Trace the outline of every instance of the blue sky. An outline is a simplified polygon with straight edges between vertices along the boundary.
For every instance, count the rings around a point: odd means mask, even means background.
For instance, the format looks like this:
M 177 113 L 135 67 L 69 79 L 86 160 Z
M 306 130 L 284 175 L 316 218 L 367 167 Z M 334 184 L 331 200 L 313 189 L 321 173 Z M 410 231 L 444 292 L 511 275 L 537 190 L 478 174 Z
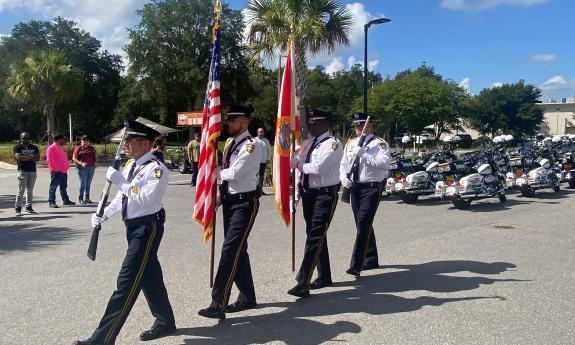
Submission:
M 369 29 L 369 65 L 383 75 L 392 76 L 405 69 L 416 68 L 424 62 L 446 78 L 462 84 L 473 94 L 486 87 L 491 87 L 500 83 L 510 83 L 523 79 L 543 89 L 545 98 L 551 97 L 555 98 L 575 96 L 575 46 L 573 40 L 572 16 L 575 11 L 575 1 L 569 0 L 365 0 L 361 1 L 342 1 L 354 16 L 350 46 L 339 48 L 330 56 L 323 54 L 310 59 L 311 64 L 323 64 L 330 72 L 349 68 L 350 63 L 363 61 L 363 24 L 368 20 L 384 16 L 390 18 L 392 22 Z M 134 13 L 146 1 L 136 0 L 0 0 L 0 34 L 8 35 L 14 24 L 32 19 L 49 19 L 59 15 L 76 20 L 80 26 L 102 41 L 105 48 L 116 53 L 122 53 L 121 47 L 127 43 L 126 27 L 132 26 L 138 21 Z M 232 8 L 241 9 L 246 6 L 248 0 L 232 0 L 228 2 Z

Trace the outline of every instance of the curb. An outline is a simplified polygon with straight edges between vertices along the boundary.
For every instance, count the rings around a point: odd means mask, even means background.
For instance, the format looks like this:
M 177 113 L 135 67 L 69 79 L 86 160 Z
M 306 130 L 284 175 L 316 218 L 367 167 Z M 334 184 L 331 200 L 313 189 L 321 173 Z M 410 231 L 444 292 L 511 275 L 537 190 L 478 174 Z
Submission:
M 15 170 L 17 170 L 17 166 L 15 165 L 3 162 L 0 161 L 0 169 Z

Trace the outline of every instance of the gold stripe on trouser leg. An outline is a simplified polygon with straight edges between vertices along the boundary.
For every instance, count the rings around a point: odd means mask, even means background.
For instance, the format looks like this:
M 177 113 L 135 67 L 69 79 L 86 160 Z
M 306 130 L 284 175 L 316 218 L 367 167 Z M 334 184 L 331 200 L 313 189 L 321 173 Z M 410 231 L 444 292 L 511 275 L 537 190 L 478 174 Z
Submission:
M 112 335 L 121 319 L 127 310 L 128 307 L 135 291 L 140 282 L 142 276 L 145 269 L 154 238 L 156 234 L 156 223 L 152 223 L 152 231 L 148 240 L 142 261 L 139 268 L 138 272 L 130 290 L 128 297 L 120 313 L 116 319 L 113 326 L 109 331 L 103 343 L 108 343 L 111 339 Z
M 234 279 L 237 268 L 237 264 L 241 250 L 250 232 L 252 227 L 255 220 L 255 216 L 257 215 L 257 211 L 259 207 L 258 201 L 254 195 L 252 202 L 254 206 L 252 212 L 248 226 L 241 241 L 234 258 L 234 263 L 224 291 L 224 297 L 220 307 L 225 308 L 229 299 L 229 294 L 230 294 Z
M 338 196 L 337 191 L 332 198 L 333 198 L 332 205 L 330 213 L 330 217 L 324 229 L 323 233 L 317 252 L 305 283 L 306 286 L 310 284 L 311 279 L 322 249 L 326 235 L 328 230 L 337 204 Z

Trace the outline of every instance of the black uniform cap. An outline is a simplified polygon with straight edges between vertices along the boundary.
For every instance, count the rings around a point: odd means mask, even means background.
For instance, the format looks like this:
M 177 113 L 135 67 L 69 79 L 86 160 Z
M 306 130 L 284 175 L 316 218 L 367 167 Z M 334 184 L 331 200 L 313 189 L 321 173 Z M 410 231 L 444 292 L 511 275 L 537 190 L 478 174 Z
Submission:
M 307 108 L 306 109 L 306 119 L 308 124 L 310 124 L 325 120 L 326 121 L 330 121 L 332 117 L 330 113 L 315 109 Z
M 245 116 L 249 118 L 253 109 L 250 107 L 245 106 L 241 105 L 230 105 L 228 109 L 226 115 L 226 117 L 240 116 Z
M 352 115 L 352 122 L 354 125 L 359 124 L 361 124 L 367 122 L 368 115 L 366 113 L 360 112 L 354 112 Z
M 137 121 L 129 120 L 128 122 L 128 126 L 126 129 L 126 139 L 131 138 L 143 138 L 147 139 L 151 141 L 155 140 L 161 134 L 159 132 L 148 126 Z

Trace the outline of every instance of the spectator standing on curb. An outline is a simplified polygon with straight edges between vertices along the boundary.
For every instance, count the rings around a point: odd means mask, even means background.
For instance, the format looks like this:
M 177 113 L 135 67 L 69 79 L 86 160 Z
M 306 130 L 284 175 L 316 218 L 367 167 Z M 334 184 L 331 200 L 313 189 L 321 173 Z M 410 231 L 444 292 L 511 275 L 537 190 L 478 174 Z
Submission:
M 258 128 L 257 133 L 257 140 L 261 142 L 261 143 L 264 148 L 264 153 L 262 156 L 262 160 L 259 167 L 259 173 L 258 188 L 260 189 L 261 195 L 266 195 L 263 191 L 263 185 L 266 168 L 270 158 L 271 152 L 271 145 L 269 141 L 265 136 L 265 128 Z
M 79 199 L 79 203 L 85 205 L 93 203 L 90 199 L 90 188 L 95 169 L 96 159 L 96 151 L 94 147 L 90 145 L 90 142 L 86 134 L 80 138 L 80 144 L 74 148 L 72 159 L 76 165 L 78 175 L 80 182 Z
M 200 153 L 200 135 L 196 132 L 194 135 L 194 139 L 188 144 L 187 151 L 188 158 L 190 162 L 192 175 L 191 184 L 192 186 L 196 186 L 197 177 L 198 173 L 198 164 Z
M 63 205 L 75 205 L 75 203 L 70 200 L 67 193 L 67 172 L 69 167 L 69 163 L 67 153 L 64 147 L 65 139 L 63 135 L 58 134 L 54 136 L 54 143 L 47 148 L 46 153 L 46 159 L 48 163 L 48 167 L 51 177 L 49 191 L 49 196 L 48 200 L 50 208 L 58 208 L 56 202 L 55 193 L 57 188 L 60 187 L 60 194 L 63 201 Z
M 164 152 L 163 154 L 164 149 L 164 145 L 163 141 L 162 136 L 157 136 L 153 143 L 153 146 L 151 150 L 151 151 L 155 157 L 161 161 L 163 163 L 165 163 L 164 158 Z
M 36 163 L 40 158 L 38 147 L 29 143 L 29 135 L 26 131 L 20 134 L 20 144 L 14 146 L 13 150 L 17 164 L 18 170 L 18 189 L 15 204 L 15 213 L 17 217 L 22 215 L 21 211 L 24 192 L 26 191 L 26 213 L 31 214 L 36 214 L 32 207 L 33 191 L 37 175 L 36 170 Z

